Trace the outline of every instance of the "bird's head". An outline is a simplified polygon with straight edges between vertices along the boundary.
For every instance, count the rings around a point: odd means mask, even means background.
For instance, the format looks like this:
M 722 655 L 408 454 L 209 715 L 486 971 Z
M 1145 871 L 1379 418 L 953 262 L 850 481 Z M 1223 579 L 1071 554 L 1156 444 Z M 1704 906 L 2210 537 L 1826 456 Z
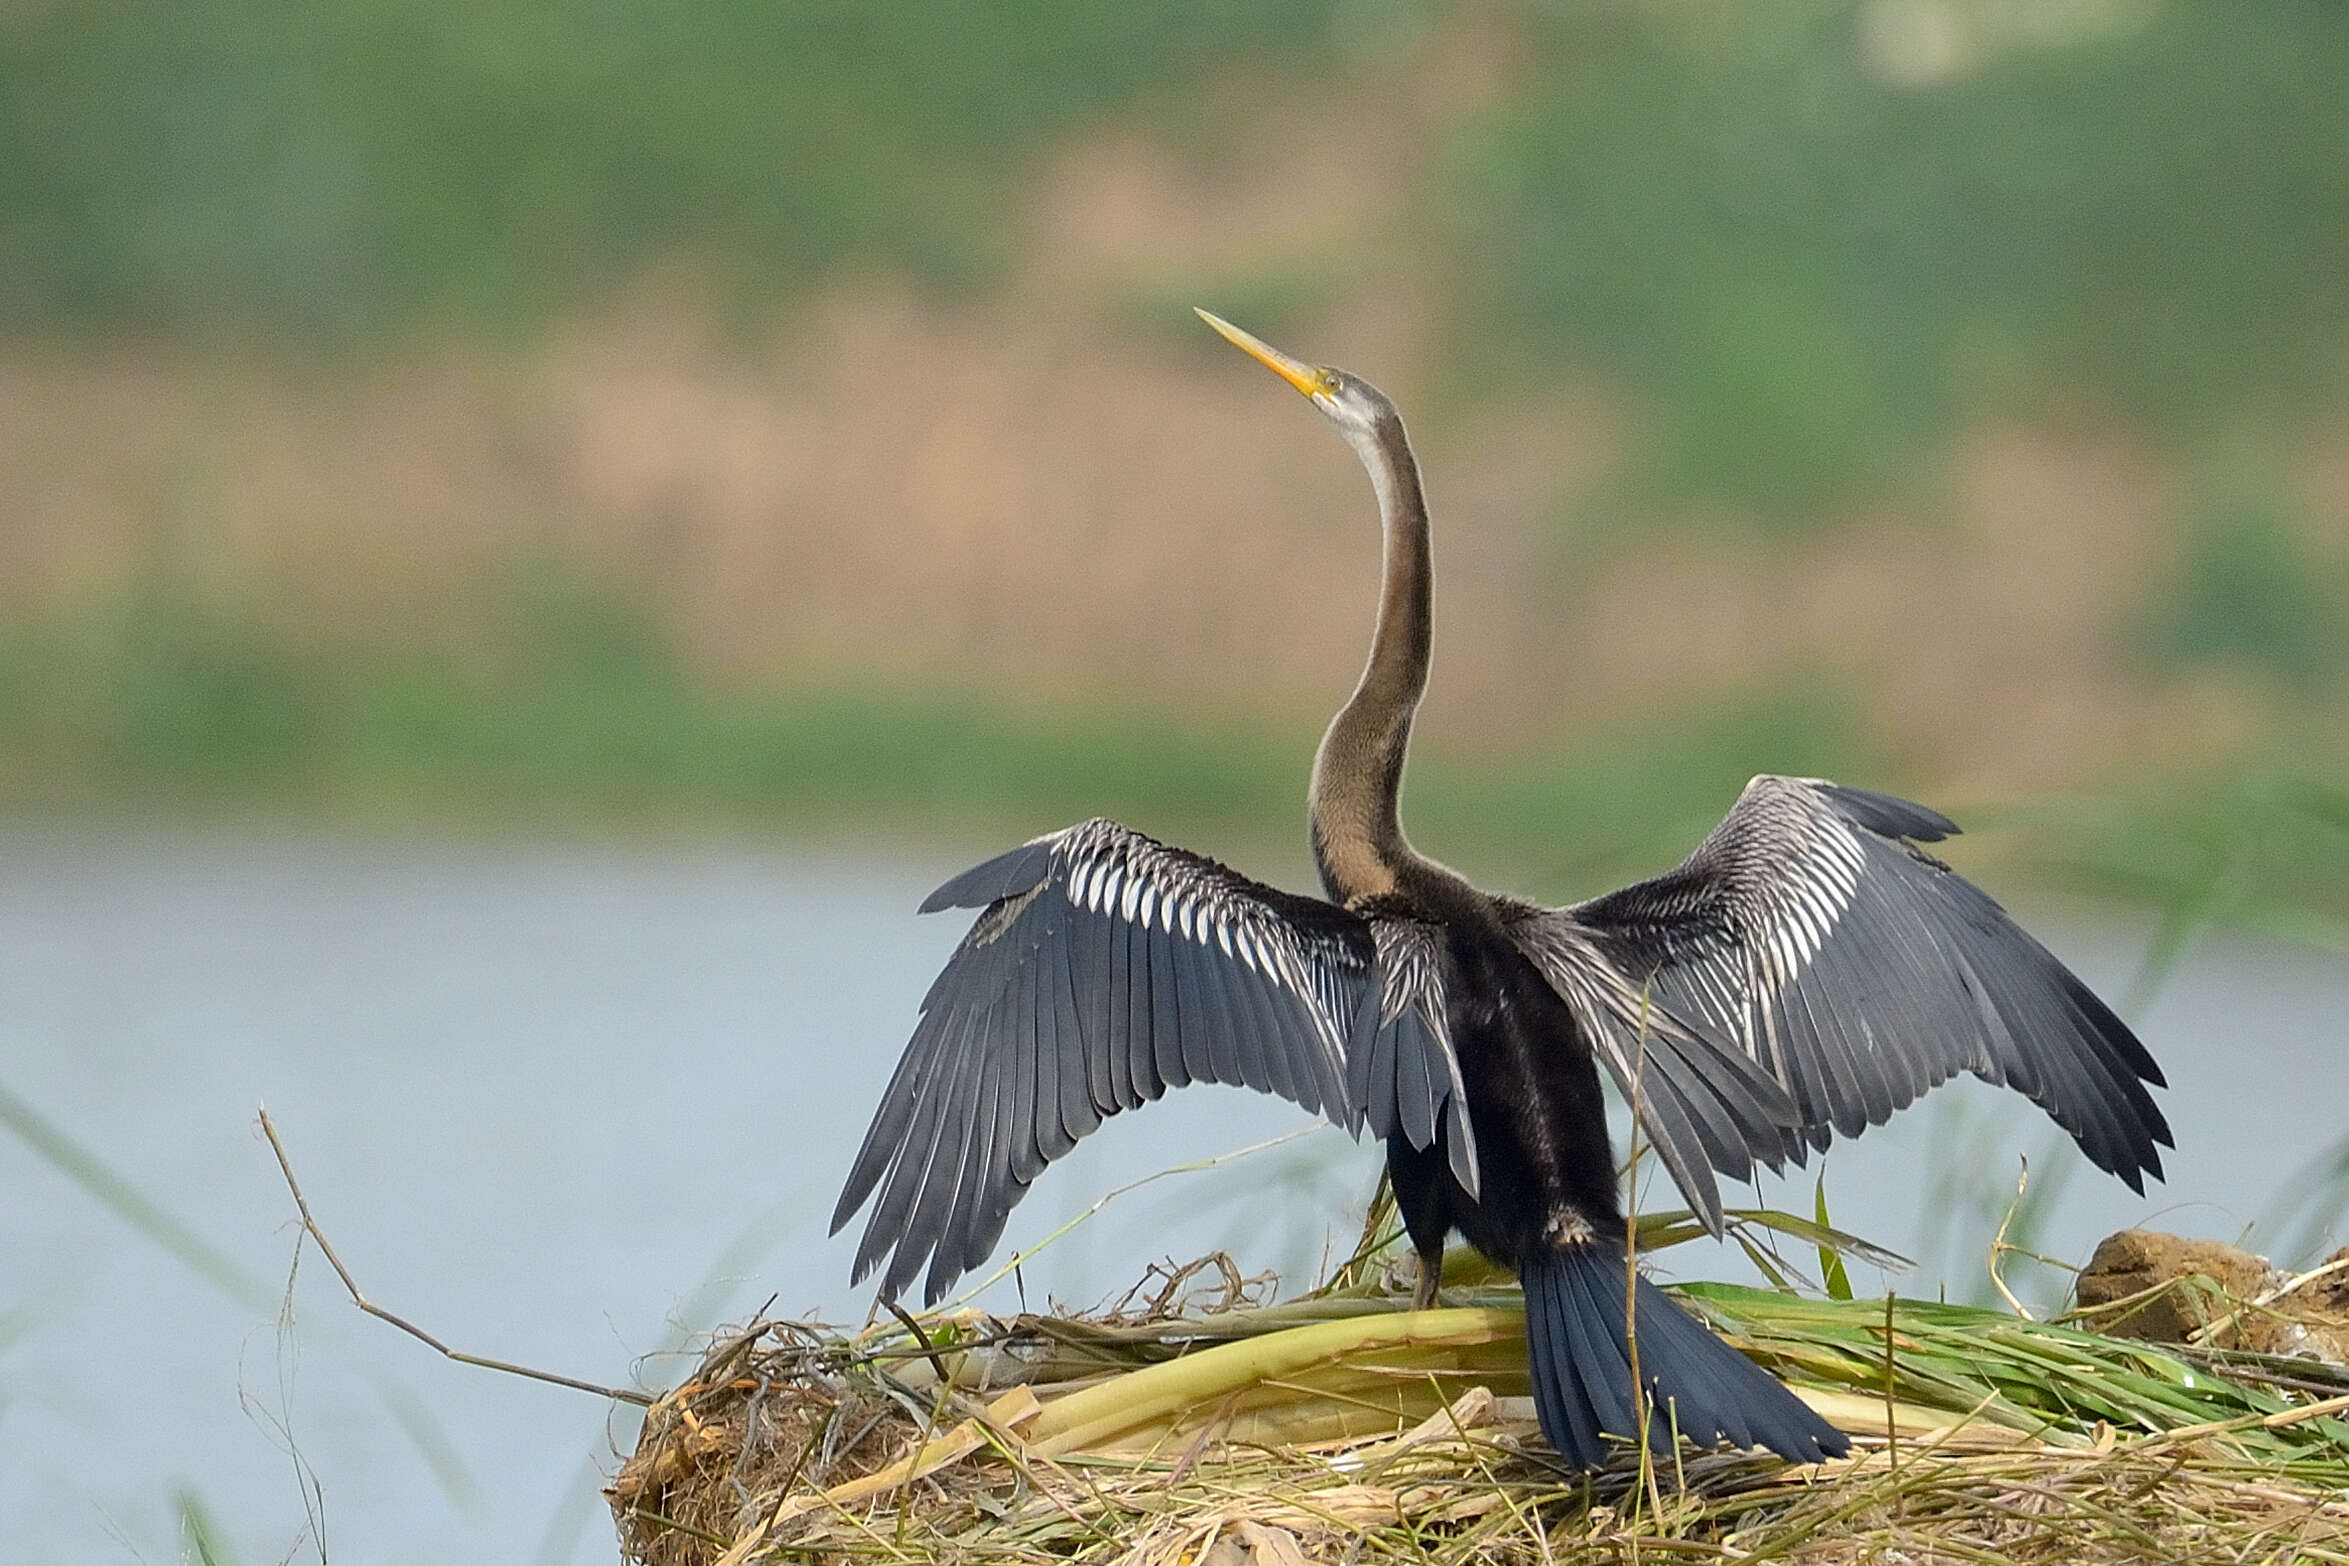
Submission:
M 1306 364 L 1285 354 L 1210 312 L 1195 307 L 1196 313 L 1218 333 L 1295 387 L 1359 449 L 1366 440 L 1376 440 L 1389 425 L 1399 430 L 1400 418 L 1389 398 L 1367 382 L 1343 370 Z

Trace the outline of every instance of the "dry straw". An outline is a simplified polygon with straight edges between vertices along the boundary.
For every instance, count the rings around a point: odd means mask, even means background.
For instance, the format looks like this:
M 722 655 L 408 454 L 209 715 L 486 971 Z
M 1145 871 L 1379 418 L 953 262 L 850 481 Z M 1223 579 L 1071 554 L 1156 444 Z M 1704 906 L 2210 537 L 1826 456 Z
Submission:
M 1675 1288 L 1677 1297 L 1857 1437 L 1852 1458 L 1809 1470 L 1746 1454 L 1684 1452 L 1661 1473 L 1628 1446 L 1608 1472 L 1591 1478 L 1557 1468 L 1531 1421 L 1518 1294 L 1465 1259 L 1447 1274 L 1447 1308 L 1411 1313 L 1386 1273 L 1384 1225 L 1377 1238 L 1311 1297 L 1268 1306 L 1221 1257 L 1164 1272 L 1153 1298 L 1095 1318 L 951 1312 L 848 1332 L 765 1321 L 728 1336 L 649 1413 L 638 1448 L 609 1490 L 628 1558 L 645 1566 L 741 1566 L 761 1560 L 1001 1561 L 1055 1558 L 1178 1566 L 1311 1561 L 1749 1561 L 1959 1563 L 2345 1562 L 2349 1548 L 2349 1372 L 2303 1360 L 2148 1345 L 1989 1310 L 1916 1301 L 1831 1299 L 1714 1284 Z M 1847 1236 L 1783 1214 L 1744 1213 L 1737 1236 L 1767 1258 L 1774 1235 L 1872 1255 Z M 1642 1255 L 1686 1236 L 1684 1214 L 1643 1220 Z

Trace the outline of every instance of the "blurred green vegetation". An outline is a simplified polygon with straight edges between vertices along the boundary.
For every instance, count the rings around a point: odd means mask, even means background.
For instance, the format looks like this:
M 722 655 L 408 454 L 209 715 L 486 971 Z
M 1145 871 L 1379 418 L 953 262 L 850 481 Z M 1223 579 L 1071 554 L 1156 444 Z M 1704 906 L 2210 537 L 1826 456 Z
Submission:
M 1959 419 L 2021 404 L 2126 416 L 2190 441 L 2337 408 L 2349 356 L 2349 8 L 2314 0 L 2237 7 L 2049 0 L 2042 6 L 1798 3 L 1756 7 L 1604 4 L 1530 8 L 1540 59 L 1519 91 L 1467 137 L 1456 158 L 1464 226 L 1489 311 L 1510 329 L 1485 339 L 1516 354 L 1596 356 L 1644 395 L 1654 420 L 1653 476 L 1793 520 L 1853 489 L 1892 487 Z
M 0 794 L 21 807 L 206 809 L 257 801 L 331 817 L 602 822 L 750 819 L 828 831 L 892 821 L 899 836 L 1028 835 L 1101 813 L 1299 879 L 1304 780 L 1318 729 L 1252 712 L 1168 713 L 1107 700 L 1040 707 L 988 689 L 804 681 L 720 684 L 700 675 L 653 608 L 622 590 L 542 562 L 511 572 L 481 606 L 475 634 L 396 652 L 338 646 L 275 625 L 254 611 L 157 590 L 46 620 L 0 624 Z M 1695 845 L 1756 771 L 1897 781 L 1900 757 L 1855 718 L 1863 706 L 1830 678 L 1801 675 L 1703 694 L 1594 731 L 1531 736 L 1509 749 L 1417 744 L 1407 784 L 1406 817 L 1422 844 L 1474 875 L 1530 894 L 1565 898 L 1665 868 Z M 2152 778 L 2097 800 L 1942 802 L 2043 885 L 2155 909 L 2161 920 L 2135 988 L 2147 997 L 2195 937 L 2218 924 L 2349 950 L 2349 792 L 2289 757 L 2217 776 Z
M 22 804 L 89 807 L 177 800 L 192 807 L 257 798 L 325 813 L 629 819 L 656 805 L 665 817 L 757 818 L 820 826 L 896 819 L 913 831 L 1039 832 L 1104 812 L 1156 833 L 1210 832 L 1232 850 L 1295 854 L 1315 728 L 1205 712 L 1183 719 L 1109 702 L 1040 711 L 985 690 L 887 688 L 864 682 L 721 687 L 697 676 L 649 607 L 543 565 L 517 574 L 484 612 L 488 641 L 396 654 L 322 646 L 241 610 L 145 596 L 0 632 L 0 789 Z M 1718 696 L 1605 734 L 1495 755 L 1421 745 L 1409 781 L 1409 815 L 1430 841 L 1529 890 L 1561 891 L 1599 873 L 1659 869 L 1692 846 L 1756 769 L 1857 774 L 1880 767 L 1874 748 L 1846 728 L 1833 692 L 1801 685 Z
M 2166 599 L 2153 605 L 2146 629 L 2146 649 L 2157 666 L 2232 665 L 2262 674 L 2290 689 L 2305 691 L 2349 673 L 2349 565 L 2323 557 L 2294 511 L 2272 495 L 2221 494 L 2204 498 L 2185 519 L 2181 569 Z
M 286 6 L 261 0 L 182 0 L 158 6 L 62 3 L 0 22 L 0 319 L 13 326 L 154 327 L 198 333 L 259 329 L 339 340 L 439 317 L 474 326 L 522 326 L 634 270 L 682 253 L 763 292 L 788 290 L 841 262 L 893 262 L 947 283 L 983 274 L 1001 259 L 1016 175 L 1053 137 L 1103 109 L 1180 90 L 1236 57 L 1283 57 L 1324 40 L 1334 0 L 1162 0 L 1110 7 L 1079 0 L 844 0 L 759 6 L 685 0 L 654 6 L 602 0 L 392 0 L 360 6 Z
M 1644 401 L 1653 423 L 1650 477 L 1794 520 L 1849 492 L 1902 483 L 1950 427 L 1983 409 L 2039 402 L 2148 421 L 2187 440 L 2336 408 L 2349 354 L 2349 10 L 2324 0 L 2213 8 L 2139 0 L 1665 7 L 1623 3 L 1428 8 L 1338 0 L 851 4 L 626 6 L 606 0 L 400 0 L 354 8 L 195 0 L 161 6 L 40 5 L 0 27 L 0 321 L 14 326 L 277 332 L 335 340 L 428 321 L 523 327 L 651 264 L 682 255 L 771 300 L 845 264 L 896 263 L 944 285 L 985 277 L 1005 262 L 1018 180 L 1056 140 L 1121 109 L 1191 103 L 1214 72 L 1255 61 L 1339 102 L 1386 92 L 1415 56 L 1364 50 L 1481 9 L 1529 41 L 1498 99 L 1454 133 L 1405 221 L 1447 250 L 1438 265 L 1468 305 L 1453 337 L 1465 361 L 1601 365 Z
M 2287 764 L 2245 767 L 2230 775 L 2198 778 L 2150 777 L 2102 799 L 2046 802 L 2009 809 L 1999 823 L 2027 833 L 2039 872 L 2091 894 L 2154 908 L 2161 918 L 2126 1002 L 2129 1007 L 2147 1004 L 2196 936 L 2212 925 L 2234 925 L 2313 945 L 2349 950 L 2349 790 Z

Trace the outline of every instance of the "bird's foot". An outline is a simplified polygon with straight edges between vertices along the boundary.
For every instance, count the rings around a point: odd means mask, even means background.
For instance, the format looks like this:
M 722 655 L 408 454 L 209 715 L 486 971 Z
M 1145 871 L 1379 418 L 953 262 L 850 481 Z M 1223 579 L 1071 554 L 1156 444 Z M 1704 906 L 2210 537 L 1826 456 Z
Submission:
M 1440 1253 L 1432 1257 L 1423 1252 L 1419 1254 L 1419 1269 L 1413 1296 L 1413 1310 L 1428 1310 L 1436 1305 L 1441 1280 L 1442 1258 Z

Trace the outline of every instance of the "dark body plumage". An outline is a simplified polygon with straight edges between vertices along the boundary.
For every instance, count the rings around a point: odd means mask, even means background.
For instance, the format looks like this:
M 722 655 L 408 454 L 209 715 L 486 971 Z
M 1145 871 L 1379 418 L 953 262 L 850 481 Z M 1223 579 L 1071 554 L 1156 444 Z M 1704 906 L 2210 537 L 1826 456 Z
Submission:
M 1499 904 L 1442 869 L 1414 866 L 1399 876 L 1396 890 L 1365 902 L 1364 913 L 1432 925 L 1441 932 L 1438 985 L 1474 1140 L 1478 1189 L 1471 1191 L 1455 1171 L 1445 1126 L 1422 1148 L 1400 1129 L 1385 1137 L 1388 1171 L 1399 1210 L 1421 1261 L 1421 1304 L 1431 1303 L 1447 1236 L 1455 1230 L 1483 1255 L 1519 1274 L 1526 1294 L 1528 1347 L 1540 1421 L 1553 1446 L 1580 1467 L 1599 1467 L 1607 1460 L 1603 1434 L 1634 1435 L 1642 1422 L 1631 1392 L 1631 1341 L 1636 1328 L 1642 1380 L 1655 1408 L 1650 1437 L 1661 1451 L 1675 1428 L 1703 1447 L 1765 1445 L 1794 1461 L 1813 1461 L 1849 1450 L 1843 1435 L 1640 1278 L 1635 1309 L 1625 1299 L 1631 1278 L 1598 1058 L 1565 1000 L 1511 939 Z
M 1578 1214 L 1591 1232 L 1620 1246 L 1623 1230 L 1598 1062 L 1563 1001 L 1508 939 L 1490 903 L 1465 887 L 1443 887 L 1431 898 L 1419 887 L 1381 900 L 1389 917 L 1402 912 L 1442 927 L 1446 1020 L 1467 1098 L 1479 1166 L 1479 1191 L 1471 1194 L 1450 1170 L 1444 1134 L 1422 1150 L 1400 1133 L 1385 1138 L 1396 1203 L 1422 1256 L 1439 1256 L 1447 1233 L 1455 1229 L 1483 1255 L 1513 1270 L 1565 1213 Z
M 1384 579 L 1368 663 L 1316 754 L 1308 820 L 1327 900 L 1289 894 L 1104 819 L 1045 835 L 954 877 L 923 905 L 979 909 L 971 931 L 937 980 L 845 1183 L 832 1228 L 874 1202 L 854 1268 L 893 1298 L 921 1276 L 932 1302 L 994 1249 L 1011 1208 L 1044 1169 L 1102 1121 L 1195 1080 L 1249 1086 L 1381 1139 L 1430 1303 L 1452 1231 L 1521 1277 L 1536 1401 L 1545 1435 L 1572 1463 L 1593 1467 L 1642 1426 L 1631 1366 L 1655 1400 L 1651 1439 L 1766 1446 L 1797 1461 L 1845 1451 L 1842 1435 L 1630 1269 L 1600 1073 L 1634 1100 L 1642 1130 L 1702 1221 L 1720 1232 L 1719 1174 L 1743 1180 L 1865 1129 L 1959 1071 L 2015 1087 L 2044 1108 L 2096 1164 L 2141 1190 L 2170 1134 L 2148 1091 L 2161 1073 L 2125 1025 L 1986 896 L 1920 847 L 1957 830 L 1933 810 L 1826 780 L 1757 776 L 1708 839 L 1674 871 L 1562 909 L 1484 893 L 1411 847 L 1398 820 L 1402 767 L 1431 648 L 1427 510 L 1401 421 L 1383 395 L 1345 373 L 1303 365 L 1208 318 L 1312 399 L 1357 449 L 1378 491 Z

